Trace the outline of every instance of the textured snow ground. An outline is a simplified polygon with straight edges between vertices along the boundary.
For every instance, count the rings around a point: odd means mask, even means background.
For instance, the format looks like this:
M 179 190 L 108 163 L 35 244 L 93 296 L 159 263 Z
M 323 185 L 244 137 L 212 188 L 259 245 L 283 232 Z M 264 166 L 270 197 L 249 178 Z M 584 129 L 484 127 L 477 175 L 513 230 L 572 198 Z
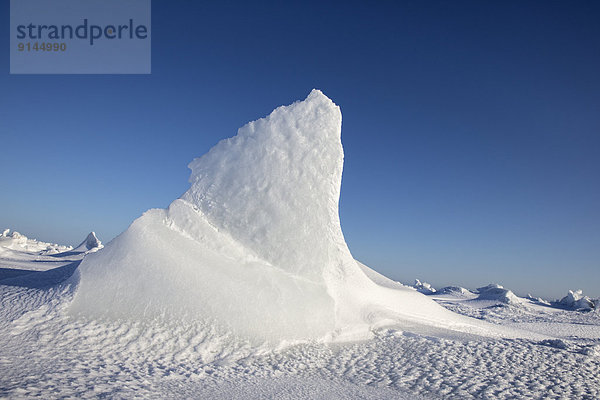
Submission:
M 71 316 L 68 310 L 78 283 L 77 273 L 62 283 L 44 285 L 34 276 L 0 280 L 0 396 L 11 398 L 208 398 L 229 398 L 404 399 L 433 398 L 463 399 L 474 398 L 560 398 L 595 399 L 600 396 L 600 317 L 597 312 L 578 312 L 545 307 L 528 300 L 512 305 L 460 296 L 442 295 L 432 296 L 445 307 L 462 314 L 482 319 L 494 324 L 514 326 L 556 337 L 548 340 L 499 339 L 453 340 L 388 329 L 377 330 L 373 339 L 354 343 L 324 343 L 310 342 L 277 348 L 253 345 L 211 325 L 168 318 L 143 321 L 78 319 Z M 66 262 L 73 257 L 68 255 L 57 259 Z
M 523 330 L 545 334 L 557 339 L 566 339 L 585 347 L 593 347 L 600 342 L 600 314 L 597 310 L 582 312 L 557 308 L 524 298 L 514 296 L 515 300 L 508 304 L 502 301 L 494 300 L 483 300 L 476 297 L 462 297 L 450 295 L 440 295 L 432 294 L 431 297 L 450 310 L 461 314 L 480 319 L 496 324 L 515 327 Z

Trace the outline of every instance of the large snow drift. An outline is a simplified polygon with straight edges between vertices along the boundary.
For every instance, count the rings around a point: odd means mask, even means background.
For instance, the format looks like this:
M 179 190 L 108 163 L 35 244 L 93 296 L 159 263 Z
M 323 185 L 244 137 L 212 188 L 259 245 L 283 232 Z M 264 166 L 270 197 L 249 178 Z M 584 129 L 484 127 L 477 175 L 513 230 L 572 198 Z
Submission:
M 218 327 L 255 340 L 290 341 L 300 339 L 342 340 L 367 337 L 373 328 L 390 325 L 415 331 L 466 332 L 494 336 L 512 336 L 516 334 L 447 311 L 420 293 L 393 282 L 356 262 L 348 249 L 341 230 L 338 210 L 343 162 L 340 109 L 320 91 L 314 89 L 304 101 L 276 109 L 267 117 L 250 123 L 240 129 L 235 137 L 221 141 L 205 155 L 191 162 L 191 188 L 166 209 L 149 210 L 101 251 L 87 256 L 80 267 L 81 282 L 72 305 L 72 313 L 92 317 L 147 319 L 156 318 L 194 318 L 211 321 Z

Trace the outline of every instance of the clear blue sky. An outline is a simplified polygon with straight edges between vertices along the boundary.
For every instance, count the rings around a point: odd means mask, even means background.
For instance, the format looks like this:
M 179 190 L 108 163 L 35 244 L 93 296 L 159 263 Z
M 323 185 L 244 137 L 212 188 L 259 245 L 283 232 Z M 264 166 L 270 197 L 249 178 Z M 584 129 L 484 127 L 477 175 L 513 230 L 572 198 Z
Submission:
M 451 2 L 418 1 L 328 2 L 259 5 L 233 2 L 153 1 L 151 76 L 9 75 L 8 29 L 1 35 L 0 68 L 0 224 L 46 241 L 75 244 L 93 229 L 107 242 L 147 209 L 166 206 L 188 188 L 188 162 L 249 121 L 267 115 L 274 107 L 304 98 L 312 88 L 319 88 L 342 107 L 343 119 L 342 137 L 346 155 L 341 204 L 341 221 L 347 241 L 356 258 L 395 279 L 410 281 L 417 277 L 437 285 L 458 284 L 472 288 L 496 281 L 521 294 L 532 293 L 553 298 L 579 287 L 592 296 L 600 296 L 600 1 L 493 1 Z M 8 0 L 0 3 L 0 24 L 9 27 Z

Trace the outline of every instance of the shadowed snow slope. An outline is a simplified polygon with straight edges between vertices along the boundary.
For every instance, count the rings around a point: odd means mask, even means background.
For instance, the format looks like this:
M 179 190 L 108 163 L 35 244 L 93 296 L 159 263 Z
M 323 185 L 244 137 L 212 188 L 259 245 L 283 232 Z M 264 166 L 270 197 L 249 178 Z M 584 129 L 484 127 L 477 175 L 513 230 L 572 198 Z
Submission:
M 447 311 L 420 293 L 400 285 L 394 285 L 375 273 L 369 273 L 353 259 L 341 231 L 338 209 L 343 163 L 340 108 L 319 91 L 314 89 L 304 101 L 276 109 L 267 117 L 250 123 L 240 129 L 235 137 L 221 141 L 205 155 L 192 161 L 189 190 L 166 209 L 149 210 L 101 251 L 86 257 L 80 268 L 81 282 L 72 305 L 73 314 L 114 318 L 196 318 L 210 321 L 237 334 L 256 340 L 289 341 L 310 339 L 341 340 L 366 338 L 373 328 L 390 325 L 413 331 L 467 333 L 494 336 L 519 336 L 516 332 L 508 331 Z

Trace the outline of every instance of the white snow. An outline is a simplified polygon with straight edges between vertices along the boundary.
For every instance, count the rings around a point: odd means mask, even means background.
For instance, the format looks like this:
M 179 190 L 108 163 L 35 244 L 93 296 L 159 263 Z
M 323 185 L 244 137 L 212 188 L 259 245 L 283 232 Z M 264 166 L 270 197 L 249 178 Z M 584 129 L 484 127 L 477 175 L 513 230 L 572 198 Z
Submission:
M 499 301 L 503 303 L 511 304 L 518 303 L 523 300 L 517 296 L 510 290 L 503 288 L 503 286 L 496 284 L 490 284 L 488 285 L 477 289 L 478 297 L 479 300 L 488 300 Z
M 102 247 L 101 243 L 95 236 L 93 232 L 87 237 L 81 245 L 74 249 L 70 246 L 62 246 L 31 239 L 17 232 L 10 233 L 10 229 L 5 229 L 0 237 L 0 284 L 11 285 L 20 285 L 24 283 L 32 287 L 48 286 L 61 281 L 72 274 L 86 254 L 97 251 Z
M 0 236 L 0 282 L 4 279 L 24 275 L 31 272 L 47 271 L 68 265 L 82 260 L 86 253 L 97 251 L 102 246 L 99 240 L 97 242 L 89 241 L 90 235 L 96 238 L 92 232 L 81 245 L 74 249 L 70 246 L 64 246 L 56 244 L 48 243 L 29 238 L 15 231 L 10 234 L 10 229 L 5 229 Z M 85 246 L 86 243 L 90 245 L 90 249 Z
M 320 91 L 314 89 L 305 100 L 275 110 L 267 117 L 250 123 L 240 129 L 237 136 L 221 141 L 204 156 L 191 162 L 191 188 L 166 209 L 149 210 L 102 251 L 85 259 L 80 268 L 81 282 L 72 306 L 73 316 L 142 319 L 164 316 L 210 321 L 229 331 L 258 343 L 267 340 L 275 343 L 302 340 L 356 340 L 371 337 L 373 329 L 389 326 L 421 332 L 430 330 L 440 334 L 474 334 L 497 337 L 519 337 L 527 333 L 502 329 L 449 312 L 421 294 L 404 287 L 392 288 L 370 280 L 351 255 L 341 231 L 338 208 L 343 162 L 340 109 Z
M 0 237 L 0 255 L 7 250 L 11 250 L 27 252 L 42 252 L 45 254 L 54 254 L 66 251 L 73 249 L 71 246 L 63 246 L 56 244 L 48 243 L 29 238 L 15 231 L 14 230 L 11 234 L 10 229 L 4 229 Z
M 572 309 L 581 310 L 587 310 L 594 309 L 596 305 L 593 300 L 588 297 L 583 295 L 583 291 L 581 289 L 575 291 L 569 290 L 568 294 L 560 300 L 559 305 Z
M 428 295 L 436 292 L 436 289 L 426 282 L 422 282 L 418 279 L 415 279 L 414 285 L 415 289 L 421 293 Z
M 74 252 L 96 252 L 104 247 L 101 242 L 96 236 L 95 232 L 91 232 L 77 247 L 72 250 Z
M 530 300 L 536 303 L 549 306 L 551 305 L 551 302 L 543 299 L 541 297 L 537 297 L 533 296 L 530 294 L 529 293 L 526 297 L 526 299 Z
M 543 340 L 449 340 L 392 330 L 378 330 L 371 340 L 355 343 L 332 344 L 309 342 L 283 348 L 255 347 L 209 324 L 187 321 L 82 320 L 70 317 L 67 310 L 78 285 L 74 279 L 44 290 L 0 285 L 0 398 L 133 398 L 264 399 L 268 398 L 395 399 L 525 399 L 599 398 L 600 394 L 600 352 L 598 348 L 600 320 L 597 314 L 560 310 L 556 313 L 519 314 L 512 306 L 496 309 L 498 313 L 488 319 L 491 323 L 528 325 L 527 320 L 532 319 L 561 330 L 559 338 Z M 578 331 L 577 327 L 587 328 L 586 332 Z
M 465 288 L 458 286 L 447 286 L 438 290 L 435 294 L 439 296 L 440 295 L 448 295 L 469 298 L 473 298 L 477 296 L 471 291 Z
M 382 275 L 353 259 L 341 232 L 338 210 L 343 155 L 340 139 L 341 117 L 339 108 L 319 91 L 313 91 L 305 101 L 277 109 L 268 117 L 242 127 L 236 137 L 221 142 L 206 155 L 192 162 L 191 189 L 165 209 L 149 210 L 103 249 L 93 232 L 75 249 L 42 243 L 5 231 L 0 237 L 0 295 L 0 398 L 245 398 L 400 399 L 445 398 L 449 399 L 600 398 L 600 315 L 597 310 L 580 312 L 548 306 L 538 301 L 519 298 L 498 284 L 480 288 L 477 294 L 460 287 L 447 287 L 427 296 Z

